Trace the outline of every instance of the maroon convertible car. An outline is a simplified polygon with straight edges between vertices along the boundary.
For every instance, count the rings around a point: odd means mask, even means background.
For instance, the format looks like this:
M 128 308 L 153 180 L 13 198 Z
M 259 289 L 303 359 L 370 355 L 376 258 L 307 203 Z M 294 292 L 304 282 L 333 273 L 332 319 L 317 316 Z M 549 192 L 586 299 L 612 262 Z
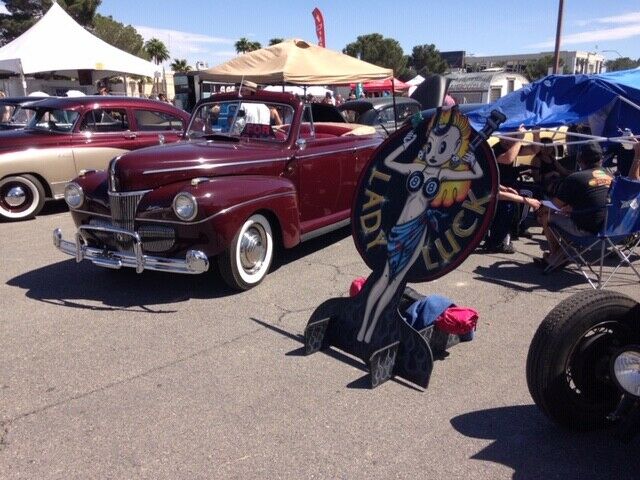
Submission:
M 185 141 L 135 151 L 113 158 L 107 171 L 87 172 L 66 187 L 65 198 L 77 227 L 75 242 L 65 241 L 59 228 L 54 231 L 54 246 L 80 261 L 87 259 L 100 266 L 111 268 L 131 267 L 140 272 L 148 270 L 195 274 L 208 271 L 210 260 L 215 259 L 226 282 L 235 289 L 248 289 L 260 283 L 270 268 L 276 242 L 289 249 L 302 241 L 348 224 L 352 197 L 360 173 L 371 154 L 382 140 L 373 127 L 346 123 L 334 106 L 302 103 L 290 94 L 260 92 L 244 98 L 235 93 L 215 95 L 196 106 L 185 134 Z

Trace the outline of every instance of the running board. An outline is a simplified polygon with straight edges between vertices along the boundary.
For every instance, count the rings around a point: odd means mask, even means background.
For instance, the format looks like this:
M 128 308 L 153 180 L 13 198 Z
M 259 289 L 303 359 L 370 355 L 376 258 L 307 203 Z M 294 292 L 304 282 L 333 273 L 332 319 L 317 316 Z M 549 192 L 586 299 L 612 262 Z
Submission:
M 308 233 L 303 234 L 299 237 L 301 242 L 307 241 L 318 237 L 330 232 L 343 228 L 349 225 L 352 219 L 348 218 L 341 221 L 331 224 Z

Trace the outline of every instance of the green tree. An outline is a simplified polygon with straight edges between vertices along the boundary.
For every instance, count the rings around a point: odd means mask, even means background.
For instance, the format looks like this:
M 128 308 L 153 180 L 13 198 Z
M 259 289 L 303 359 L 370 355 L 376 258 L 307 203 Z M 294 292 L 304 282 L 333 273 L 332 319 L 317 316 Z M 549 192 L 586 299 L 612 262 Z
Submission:
M 393 69 L 395 75 L 399 76 L 403 76 L 406 68 L 407 60 L 398 41 L 391 38 L 386 38 L 376 32 L 372 34 L 358 36 L 355 42 L 350 43 L 343 49 L 343 53 L 357 58 L 359 56 L 361 60 L 383 67 Z
M 607 71 L 616 71 L 630 69 L 640 66 L 640 59 L 636 60 L 635 61 L 628 57 L 621 57 L 616 59 L 606 61 L 605 64 Z
M 4 0 L 5 6 L 9 14 L 0 14 L 0 45 L 6 44 L 19 36 L 27 30 L 41 18 L 49 9 L 54 1 L 51 0 Z M 75 19 L 79 24 L 89 28 L 93 27 L 97 8 L 101 5 L 101 0 L 58 0 L 57 3 Z
M 430 74 L 442 74 L 447 70 L 448 66 L 447 62 L 442 58 L 439 51 L 434 44 L 424 44 L 420 45 L 414 46 L 411 54 L 408 59 L 408 63 L 411 68 L 415 70 L 417 74 L 423 75 Z
M 262 48 L 261 42 L 254 41 L 256 42 L 249 41 L 246 37 L 242 37 L 237 41 L 235 43 L 235 47 L 237 54 L 241 54 L 253 51 Z
M 144 43 L 144 48 L 149 58 L 152 60 L 158 65 L 165 61 L 170 59 L 169 51 L 164 43 L 160 40 L 156 38 L 152 38 Z
M 524 74 L 530 81 L 534 81 L 544 77 L 548 75 L 549 69 L 553 67 L 554 63 L 554 57 L 551 55 L 547 55 L 547 56 L 534 60 L 527 62 Z M 560 68 L 564 65 L 563 59 L 560 59 Z
M 236 51 L 238 54 L 242 54 L 247 52 L 250 51 L 252 41 L 251 43 L 246 37 L 242 37 L 237 41 L 235 43 L 235 47 Z
M 187 60 L 185 59 L 179 59 L 175 58 L 173 62 L 171 64 L 171 69 L 175 72 L 185 73 L 191 71 L 192 69 L 188 64 Z
M 272 46 L 279 43 L 281 43 L 285 40 L 282 38 L 276 37 L 269 39 L 269 46 Z
M 137 56 L 149 60 L 149 56 L 144 48 L 144 39 L 133 26 L 123 24 L 114 20 L 111 16 L 104 16 L 97 14 L 94 20 L 94 29 L 93 33 L 102 40 L 117 48 Z

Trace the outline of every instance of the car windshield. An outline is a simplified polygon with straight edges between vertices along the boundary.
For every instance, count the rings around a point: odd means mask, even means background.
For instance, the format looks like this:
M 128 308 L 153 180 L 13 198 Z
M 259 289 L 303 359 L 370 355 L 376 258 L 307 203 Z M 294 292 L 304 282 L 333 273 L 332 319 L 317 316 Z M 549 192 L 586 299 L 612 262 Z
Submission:
M 287 139 L 294 111 L 290 105 L 253 100 L 244 99 L 203 104 L 193 113 L 187 133 L 188 138 L 230 139 L 237 140 L 244 138 L 283 142 Z
M 79 116 L 78 112 L 71 110 L 66 110 L 51 108 L 41 108 L 37 109 L 25 109 L 25 114 L 30 117 L 26 126 L 32 129 L 45 130 L 53 132 L 70 132 Z

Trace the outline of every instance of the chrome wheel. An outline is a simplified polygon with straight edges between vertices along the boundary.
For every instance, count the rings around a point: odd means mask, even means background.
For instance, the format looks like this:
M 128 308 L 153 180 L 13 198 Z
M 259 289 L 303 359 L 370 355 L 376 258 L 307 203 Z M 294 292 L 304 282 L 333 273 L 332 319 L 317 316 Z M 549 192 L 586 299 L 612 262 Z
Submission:
M 0 218 L 11 220 L 20 220 L 30 218 L 36 215 L 41 209 L 44 203 L 44 191 L 39 181 L 30 175 L 4 177 L 1 181 L 0 179 Z
M 255 223 L 248 228 L 243 234 L 240 241 L 240 249 L 239 256 L 242 267 L 247 274 L 251 275 L 259 271 L 263 264 L 267 253 L 267 235 L 265 230 L 262 225 Z

